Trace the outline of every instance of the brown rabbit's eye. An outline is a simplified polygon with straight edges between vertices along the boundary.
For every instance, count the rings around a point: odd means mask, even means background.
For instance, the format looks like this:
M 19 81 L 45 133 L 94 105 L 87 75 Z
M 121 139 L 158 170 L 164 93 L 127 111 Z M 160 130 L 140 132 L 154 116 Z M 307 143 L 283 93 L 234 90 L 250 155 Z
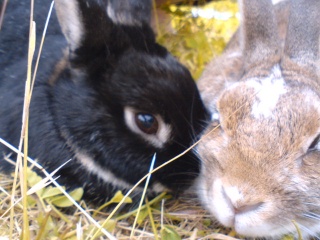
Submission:
M 308 150 L 311 151 L 316 149 L 318 144 L 319 144 L 320 138 L 320 133 L 314 140 L 309 147 Z
M 147 134 L 153 134 L 157 133 L 159 125 L 157 120 L 153 115 L 146 113 L 137 113 L 135 116 L 135 121 L 137 125 L 141 131 Z

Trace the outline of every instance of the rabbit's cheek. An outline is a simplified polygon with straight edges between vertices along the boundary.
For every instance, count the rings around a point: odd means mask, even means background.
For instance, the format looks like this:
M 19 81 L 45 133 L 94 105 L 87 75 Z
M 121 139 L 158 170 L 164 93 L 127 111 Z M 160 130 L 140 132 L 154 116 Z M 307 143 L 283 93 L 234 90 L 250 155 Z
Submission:
M 304 175 L 308 177 L 313 176 L 315 176 L 315 174 L 320 174 L 320 151 L 315 151 L 311 152 L 302 158 L 300 167 L 303 175 Z M 319 177 L 315 177 L 316 180 Z
M 134 186 L 118 177 L 110 171 L 107 169 L 102 167 L 96 163 L 96 161 L 88 155 L 79 151 L 76 154 L 76 156 L 77 160 L 87 169 L 93 174 L 97 175 L 99 178 L 103 179 L 103 181 L 111 184 L 114 186 L 121 188 L 128 189 L 130 189 Z M 151 191 L 159 193 L 165 191 L 170 191 L 164 186 L 158 182 L 154 182 L 150 187 Z M 137 191 L 141 191 L 142 189 L 141 187 L 137 187 Z
M 105 182 L 113 184 L 114 186 L 118 186 L 118 187 L 130 189 L 133 186 L 122 180 L 121 179 L 116 177 L 112 172 L 104 168 L 103 168 L 99 165 L 88 155 L 79 151 L 75 155 L 78 161 L 89 171 L 105 181 Z
M 206 164 L 202 164 L 201 169 L 201 173 L 197 179 L 196 178 L 195 187 L 201 202 L 210 212 L 211 213 L 213 213 L 215 209 L 212 207 L 213 199 L 212 188 L 212 184 L 216 175 L 215 171 L 216 171 L 214 166 Z M 205 158 L 201 159 L 204 160 Z
M 203 164 L 208 167 L 213 165 L 218 167 L 219 163 L 218 158 L 219 160 L 219 156 L 223 150 L 224 149 L 225 149 L 228 143 L 228 139 L 226 135 L 224 134 L 223 133 L 221 129 L 217 128 L 213 128 L 213 129 L 205 134 L 203 138 L 200 142 L 197 148 L 197 151 Z
M 228 198 L 226 197 L 222 187 L 222 184 L 220 179 L 215 179 L 212 184 L 208 190 L 208 199 L 210 199 L 209 204 L 210 202 L 209 209 L 216 217 L 221 223 L 228 227 L 232 227 L 234 224 L 234 214 L 232 206 L 232 204 Z

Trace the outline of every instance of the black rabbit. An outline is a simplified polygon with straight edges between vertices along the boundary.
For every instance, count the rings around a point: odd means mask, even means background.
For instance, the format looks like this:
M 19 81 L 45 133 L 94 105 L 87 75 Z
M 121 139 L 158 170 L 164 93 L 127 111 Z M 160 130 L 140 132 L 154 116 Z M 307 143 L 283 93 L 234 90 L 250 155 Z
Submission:
M 153 154 L 157 153 L 156 166 L 160 165 L 183 151 L 193 143 L 201 132 L 208 116 L 195 84 L 188 70 L 176 61 L 165 48 L 156 43 L 154 34 L 149 24 L 151 8 L 151 0 L 128 0 L 122 1 L 108 0 L 55 0 L 55 7 L 64 38 L 54 16 L 51 20 L 30 106 L 29 149 L 29 157 L 36 158 L 50 173 L 69 159 L 73 159 L 56 174 L 61 176 L 58 181 L 70 189 L 82 186 L 85 192 L 84 197 L 92 202 L 101 203 L 120 189 L 124 190 L 128 189 L 147 173 Z M 14 145 L 18 145 L 21 127 L 24 85 L 26 73 L 26 60 L 28 28 L 28 6 L 21 1 L 13 0 L 9 1 L 2 32 L 0 38 L 1 69 L 0 76 L 0 137 Z M 199 173 L 199 163 L 195 154 L 191 151 L 152 175 L 149 192 L 168 190 L 178 192 L 189 186 Z M 35 21 L 43 24 L 49 2 L 38 0 L 35 4 Z M 8 172 L 12 167 L 1 159 L 1 167 Z M 0 145 L 1 154 L 7 154 L 11 151 Z M 62 48 L 68 45 L 66 54 L 62 54 Z

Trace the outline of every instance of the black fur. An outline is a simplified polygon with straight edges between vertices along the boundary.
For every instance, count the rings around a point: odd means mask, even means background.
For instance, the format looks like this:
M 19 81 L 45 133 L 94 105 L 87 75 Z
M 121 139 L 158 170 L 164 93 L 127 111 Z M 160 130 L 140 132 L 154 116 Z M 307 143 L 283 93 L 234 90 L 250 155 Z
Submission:
M 99 3 L 92 1 L 79 1 L 85 28 L 85 34 L 80 45 L 74 52 L 70 52 L 70 66 L 63 69 L 56 80 L 50 84 L 48 80 L 54 72 L 55 64 L 62 56 L 62 50 L 67 44 L 61 32 L 54 14 L 51 19 L 30 107 L 29 148 L 29 157 L 36 158 L 50 173 L 68 159 L 74 159 L 59 171 L 59 182 L 71 188 L 83 186 L 85 191 L 85 198 L 94 202 L 102 202 L 112 195 L 117 188 L 99 178 L 75 159 L 75 150 L 81 150 L 94 159 L 101 169 L 107 169 L 119 178 L 130 184 L 134 184 L 147 173 L 153 154 L 157 152 L 156 167 L 184 151 L 195 140 L 202 130 L 202 125 L 207 121 L 207 113 L 200 98 L 198 91 L 187 69 L 180 64 L 161 46 L 156 43 L 154 33 L 147 23 L 142 22 L 140 26 L 126 26 L 113 23 L 106 13 L 106 2 Z M 8 4 L 3 29 L 0 35 L 0 137 L 17 146 L 20 137 L 26 65 L 28 35 L 29 5 L 20 0 L 10 0 Z M 130 106 L 145 112 L 161 115 L 167 124 L 172 125 L 173 135 L 170 141 L 162 148 L 156 148 L 127 127 L 124 120 L 124 106 Z M 169 188 L 178 192 L 188 186 L 197 175 L 199 170 L 199 163 L 194 153 L 190 152 L 154 174 L 151 179 L 151 185 L 157 181 Z M 37 36 L 40 38 L 50 1 L 35 0 L 35 20 L 37 24 Z M 9 172 L 9 165 L 1 160 L 1 167 Z M 1 154 L 6 154 L 11 151 L 0 145 Z

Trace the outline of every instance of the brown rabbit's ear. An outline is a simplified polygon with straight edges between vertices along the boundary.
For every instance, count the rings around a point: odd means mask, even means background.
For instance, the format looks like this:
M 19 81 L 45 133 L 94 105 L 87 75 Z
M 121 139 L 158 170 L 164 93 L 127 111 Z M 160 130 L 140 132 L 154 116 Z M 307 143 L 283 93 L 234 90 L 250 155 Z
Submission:
M 273 7 L 271 0 L 239 0 L 241 16 L 241 41 L 243 52 L 245 59 L 245 72 L 269 58 L 279 54 L 280 57 L 280 42 L 277 29 L 277 24 Z
M 319 45 L 320 23 L 319 11 L 320 11 L 320 0 L 291 0 L 291 6 L 289 18 L 289 23 L 285 46 L 285 54 L 293 61 L 302 67 L 307 67 L 316 74 L 318 70 L 319 66 Z

